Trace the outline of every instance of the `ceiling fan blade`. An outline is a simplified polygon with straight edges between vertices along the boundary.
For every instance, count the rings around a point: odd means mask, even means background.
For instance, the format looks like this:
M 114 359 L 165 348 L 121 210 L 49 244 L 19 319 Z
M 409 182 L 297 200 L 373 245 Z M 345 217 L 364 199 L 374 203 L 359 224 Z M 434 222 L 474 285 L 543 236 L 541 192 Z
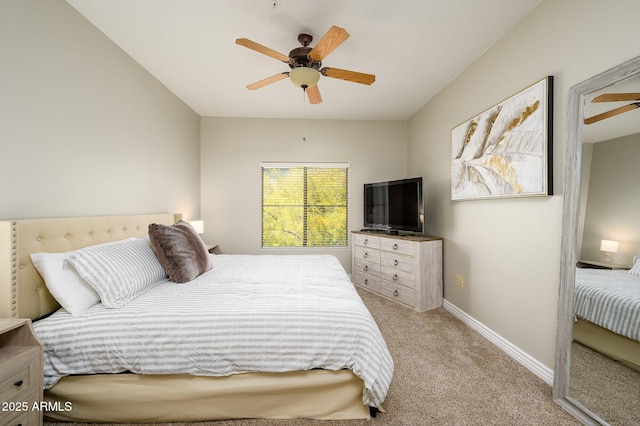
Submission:
M 616 108 L 611 110 L 585 119 L 584 122 L 586 124 L 591 124 L 623 113 L 629 111 L 633 110 L 640 107 L 640 102 L 630 104 Z
M 243 46 L 255 51 L 266 55 L 283 62 L 288 63 L 290 62 L 290 58 L 287 56 L 262 45 L 245 38 L 236 38 L 236 44 Z
M 598 96 L 594 98 L 591 102 L 604 102 L 627 101 L 640 101 L 640 93 L 612 93 L 610 94 L 603 94 Z
M 310 104 L 318 104 L 322 102 L 322 98 L 317 84 L 311 87 L 310 87 L 305 90 L 307 94 Z
M 283 72 L 264 79 L 246 86 L 248 90 L 255 90 L 263 87 L 286 78 L 289 76 L 289 72 Z
M 371 85 L 375 80 L 375 75 L 334 68 L 325 67 L 320 70 L 321 74 L 327 77 L 335 78 L 358 83 L 362 84 Z
M 308 55 L 311 60 L 316 61 L 321 61 L 326 57 L 349 37 L 349 35 L 345 29 L 333 25 L 329 30 L 309 53 Z

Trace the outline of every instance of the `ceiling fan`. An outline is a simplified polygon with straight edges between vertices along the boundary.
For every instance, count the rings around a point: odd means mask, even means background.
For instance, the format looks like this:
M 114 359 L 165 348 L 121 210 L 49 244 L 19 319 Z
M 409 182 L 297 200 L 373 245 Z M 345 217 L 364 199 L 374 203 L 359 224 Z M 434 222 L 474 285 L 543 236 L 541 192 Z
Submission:
M 633 101 L 639 101 L 637 102 L 633 102 L 627 105 L 623 106 L 595 115 L 584 120 L 584 124 L 591 124 L 620 114 L 640 107 L 640 93 L 613 93 L 609 94 L 603 94 L 594 98 L 591 102 L 610 102 Z
M 312 35 L 307 33 L 299 33 L 298 40 L 303 47 L 297 47 L 290 51 L 288 56 L 245 38 L 238 38 L 235 43 L 276 59 L 289 65 L 291 71 L 283 72 L 245 86 L 252 91 L 289 77 L 291 82 L 305 91 L 311 104 L 317 104 L 323 101 L 317 85 L 320 75 L 327 77 L 341 79 L 347 81 L 370 85 L 375 81 L 375 75 L 335 68 L 325 67 L 321 68 L 322 62 L 325 58 L 346 40 L 349 36 L 346 30 L 333 25 L 313 48 L 309 46 L 313 39 Z

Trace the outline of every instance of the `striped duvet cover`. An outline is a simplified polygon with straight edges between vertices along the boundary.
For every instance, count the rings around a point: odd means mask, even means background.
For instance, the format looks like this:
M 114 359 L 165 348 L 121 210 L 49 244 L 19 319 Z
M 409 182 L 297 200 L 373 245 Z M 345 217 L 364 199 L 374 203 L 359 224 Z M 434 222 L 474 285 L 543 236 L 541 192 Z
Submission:
M 577 268 L 576 273 L 575 306 L 575 313 L 577 317 L 584 319 L 616 333 L 638 341 L 640 340 L 640 276 L 634 275 L 622 270 L 605 270 L 599 269 Z
M 202 376 L 223 376 L 251 371 L 280 372 L 316 369 L 350 369 L 364 381 L 363 404 L 379 406 L 385 398 L 393 374 L 393 361 L 377 326 L 336 257 L 325 255 L 282 256 L 268 255 L 212 255 L 213 268 L 193 281 L 183 284 L 163 282 L 119 309 L 107 309 L 98 303 L 81 316 L 73 317 L 62 309 L 33 325 L 45 348 L 45 389 L 49 388 L 65 375 L 130 372 L 144 374 L 168 374 L 183 373 Z

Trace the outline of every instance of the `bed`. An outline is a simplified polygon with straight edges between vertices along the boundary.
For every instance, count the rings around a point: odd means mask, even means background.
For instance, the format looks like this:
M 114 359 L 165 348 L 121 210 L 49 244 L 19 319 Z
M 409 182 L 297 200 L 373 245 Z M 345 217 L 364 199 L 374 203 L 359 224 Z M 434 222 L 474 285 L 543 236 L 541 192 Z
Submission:
M 583 268 L 577 268 L 576 273 L 574 339 L 577 342 L 591 348 L 640 372 L 640 277 L 635 270 L 640 268 L 640 264 L 636 261 L 631 271 L 625 270 L 614 270 Z
M 0 231 L 0 317 L 32 317 L 37 334 L 45 343 L 45 401 L 63 408 L 68 401 L 74 409 L 45 412 L 45 419 L 86 422 L 151 422 L 192 421 L 237 418 L 292 418 L 345 419 L 369 418 L 384 402 L 393 371 L 393 362 L 380 332 L 336 257 L 324 255 L 278 256 L 210 255 L 211 269 L 180 285 L 164 279 L 117 307 L 111 297 L 100 292 L 101 301 L 77 316 L 60 307 L 31 261 L 31 253 L 86 253 L 94 246 L 112 242 L 116 245 L 143 245 L 150 224 L 174 225 L 181 217 L 173 214 L 156 214 L 1 221 Z M 152 358 L 170 361 L 166 367 L 152 363 Z M 142 328 L 153 330 L 149 336 L 141 337 Z M 119 329 L 119 335 L 107 334 L 107 329 Z M 136 345 L 143 351 L 129 355 Z

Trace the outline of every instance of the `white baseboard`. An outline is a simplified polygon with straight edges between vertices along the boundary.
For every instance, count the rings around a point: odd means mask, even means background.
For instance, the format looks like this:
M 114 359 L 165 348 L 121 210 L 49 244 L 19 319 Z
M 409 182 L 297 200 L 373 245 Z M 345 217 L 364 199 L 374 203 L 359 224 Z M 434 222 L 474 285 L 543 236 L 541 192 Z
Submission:
M 553 385 L 553 378 L 554 372 L 549 368 L 538 361 L 525 352 L 502 337 L 457 307 L 446 300 L 443 300 L 443 308 L 471 328 L 476 331 L 507 354 L 549 385 Z

